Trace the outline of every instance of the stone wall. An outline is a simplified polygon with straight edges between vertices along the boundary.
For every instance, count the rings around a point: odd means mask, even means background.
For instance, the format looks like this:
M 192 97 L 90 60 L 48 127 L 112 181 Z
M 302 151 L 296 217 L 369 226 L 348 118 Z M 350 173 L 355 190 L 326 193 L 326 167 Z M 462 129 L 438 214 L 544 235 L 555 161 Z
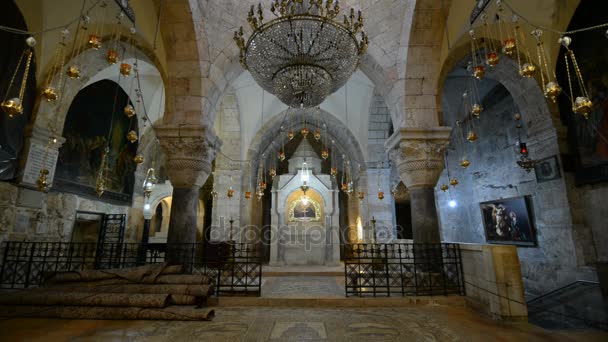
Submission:
M 577 248 L 577 261 L 579 265 L 593 265 L 596 263 L 608 263 L 608 232 L 605 215 L 602 215 L 608 211 L 608 184 L 585 185 L 578 187 L 575 186 L 574 175 L 566 172 L 565 177 L 568 188 L 568 197 L 572 214 L 573 228 L 573 234 Z
M 516 164 L 517 154 L 516 150 L 517 134 L 513 117 L 516 107 L 512 96 L 499 84 L 483 103 L 485 108 L 480 120 L 475 120 L 476 129 L 479 140 L 473 143 L 465 141 L 463 148 L 455 149 L 457 133 L 452 136 L 447 160 L 451 178 L 457 178 L 461 184 L 445 193 L 436 188 L 436 195 L 443 241 L 482 243 L 486 242 L 480 206 L 481 202 L 520 196 L 530 196 L 532 201 L 532 215 L 537 237 L 537 247 L 518 247 L 518 250 L 527 296 L 535 296 L 565 285 L 577 279 L 594 279 L 593 273 L 577 266 L 575 244 L 565 183 L 563 178 L 540 183 L 536 181 L 534 170 L 528 173 Z M 522 139 L 528 143 L 532 158 L 539 159 L 560 154 L 554 129 L 541 129 L 545 122 L 526 121 L 521 133 Z M 471 165 L 466 169 L 459 166 L 460 157 L 458 153 L 470 159 Z M 538 104 L 526 103 L 529 108 L 519 108 L 522 112 L 531 111 L 545 102 L 543 98 Z M 448 184 L 447 173 L 445 169 L 437 185 Z M 456 201 L 455 208 L 448 205 L 450 200 Z M 444 111 L 448 115 L 450 110 L 444 105 Z
M 494 318 L 509 320 L 527 320 L 527 306 L 525 301 L 521 270 L 520 264 L 516 247 L 512 246 L 496 245 L 460 244 L 461 251 L 467 304 L 474 308 L 487 314 Z
M 74 194 L 51 192 L 47 194 L 21 187 L 5 182 L 0 182 L 0 241 L 37 241 L 70 242 L 77 211 L 85 211 L 110 214 L 127 214 L 127 221 L 124 238 L 126 242 L 137 242 L 141 237 L 141 227 L 143 220 L 140 209 L 116 205 L 81 197 Z

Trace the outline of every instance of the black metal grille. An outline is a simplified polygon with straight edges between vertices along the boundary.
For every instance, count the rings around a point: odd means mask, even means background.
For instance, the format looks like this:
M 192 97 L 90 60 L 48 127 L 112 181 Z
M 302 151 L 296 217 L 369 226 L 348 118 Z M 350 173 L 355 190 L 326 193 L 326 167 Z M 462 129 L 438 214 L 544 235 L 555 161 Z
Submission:
M 411 243 L 367 244 L 350 244 L 344 246 L 345 280 L 345 286 L 346 296 L 380 296 L 403 295 L 445 295 L 454 294 L 465 295 L 464 290 L 461 255 L 459 245 L 455 244 L 419 244 Z
M 205 246 L 201 244 L 170 244 L 106 243 L 102 244 L 88 243 L 38 242 L 8 242 L 2 243 L 0 274 L 0 289 L 28 288 L 40 285 L 48 273 L 63 271 L 72 271 L 94 269 L 125 268 L 146 264 L 164 263 L 169 255 L 181 261 L 187 273 L 204 274 L 215 280 L 216 295 L 261 295 L 262 264 L 254 244 L 222 242 Z

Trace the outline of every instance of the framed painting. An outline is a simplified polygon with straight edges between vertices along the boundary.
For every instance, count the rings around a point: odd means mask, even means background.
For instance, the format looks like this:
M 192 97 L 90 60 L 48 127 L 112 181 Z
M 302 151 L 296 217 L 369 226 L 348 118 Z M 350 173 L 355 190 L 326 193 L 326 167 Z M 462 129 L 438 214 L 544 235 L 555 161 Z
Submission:
M 535 166 L 535 172 L 536 178 L 538 183 L 559 179 L 561 175 L 559 164 L 557 156 L 554 155 L 550 157 L 539 160 Z
M 497 244 L 509 244 L 521 246 L 536 246 L 536 235 L 533 223 L 533 219 L 530 209 L 531 205 L 529 197 L 517 197 L 497 200 L 480 203 L 482 214 L 482 218 L 487 242 Z

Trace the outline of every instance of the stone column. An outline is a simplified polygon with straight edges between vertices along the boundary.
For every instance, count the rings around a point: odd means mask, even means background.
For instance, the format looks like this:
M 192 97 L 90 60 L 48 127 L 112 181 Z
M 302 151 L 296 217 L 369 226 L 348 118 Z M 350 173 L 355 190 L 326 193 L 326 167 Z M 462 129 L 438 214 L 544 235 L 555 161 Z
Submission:
M 160 143 L 167 157 L 167 163 L 166 167 L 167 173 L 173 187 L 173 194 L 167 244 L 183 243 L 195 243 L 197 226 L 199 191 L 207 179 L 211 171 L 212 162 L 221 143 L 210 127 L 197 125 L 159 125 L 156 129 Z
M 444 167 L 444 161 L 443 152 L 448 143 L 451 130 L 451 127 L 436 127 L 432 128 L 406 128 L 396 132 L 387 140 L 386 145 L 392 160 L 396 165 L 402 180 L 410 192 L 411 203 L 413 238 L 414 242 L 431 243 L 440 242 L 440 237 L 437 210 L 435 205 L 434 188 Z

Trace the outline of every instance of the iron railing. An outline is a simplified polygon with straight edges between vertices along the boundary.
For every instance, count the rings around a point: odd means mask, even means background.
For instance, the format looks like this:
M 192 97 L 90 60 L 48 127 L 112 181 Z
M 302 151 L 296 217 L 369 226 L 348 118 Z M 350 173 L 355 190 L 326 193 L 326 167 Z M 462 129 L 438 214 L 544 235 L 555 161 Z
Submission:
M 463 279 L 461 252 L 458 244 L 383 243 L 379 244 L 349 244 L 344 246 L 345 280 L 345 288 L 346 296 L 389 296 L 396 295 L 407 296 L 465 294 Z
M 261 295 L 262 271 L 261 261 L 255 245 L 245 243 L 223 242 L 212 244 L 150 244 L 128 243 L 99 243 L 29 242 L 19 242 L 9 241 L 2 243 L 0 250 L 0 289 L 10 289 L 34 287 L 43 283 L 46 276 L 55 272 L 97 269 L 124 268 L 148 264 L 156 264 L 172 260 L 184 265 L 185 273 L 205 274 L 215 281 L 216 295 Z

